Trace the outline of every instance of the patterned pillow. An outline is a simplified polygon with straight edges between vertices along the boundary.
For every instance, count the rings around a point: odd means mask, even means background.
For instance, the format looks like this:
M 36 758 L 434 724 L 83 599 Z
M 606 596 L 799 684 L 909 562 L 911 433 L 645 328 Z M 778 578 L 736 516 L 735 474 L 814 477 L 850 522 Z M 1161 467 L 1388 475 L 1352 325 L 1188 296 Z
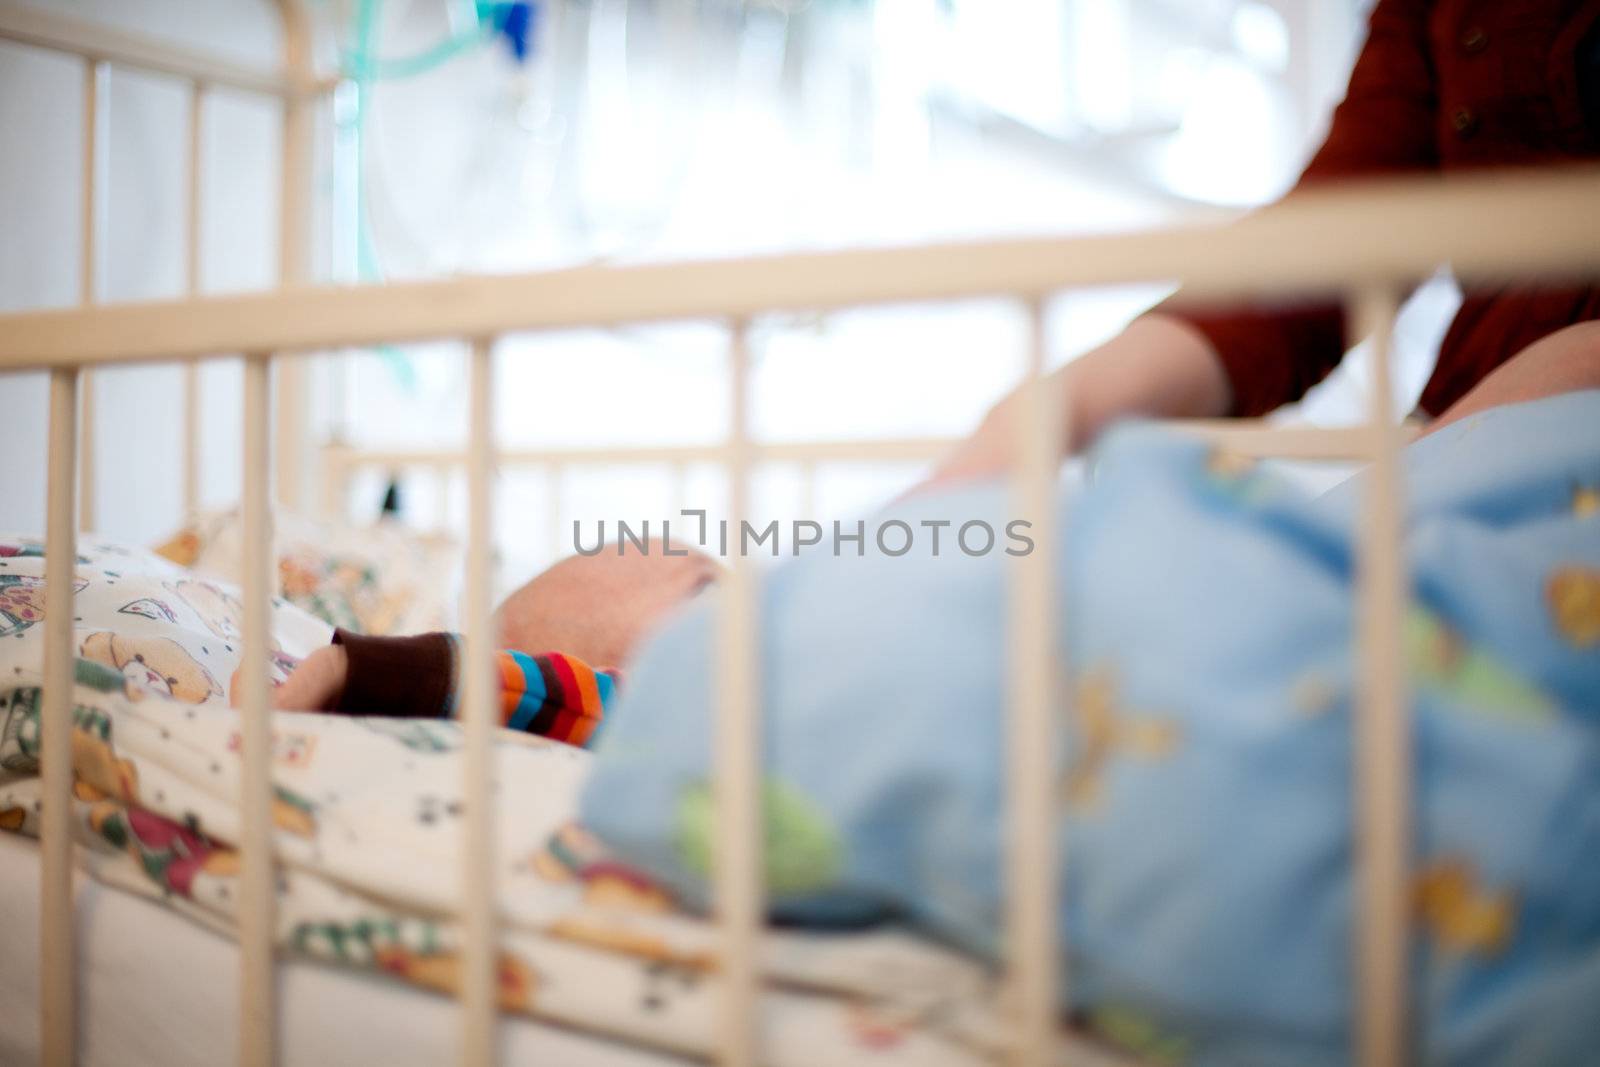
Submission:
M 191 704 L 228 703 L 236 686 L 241 649 L 241 603 L 238 588 L 200 576 L 146 551 L 99 541 L 81 542 L 74 575 L 74 653 L 122 673 L 130 699 L 139 700 L 153 693 Z M 0 684 L 26 684 L 39 681 L 43 659 L 43 621 L 45 606 L 45 560 L 38 540 L 0 536 Z M 306 654 L 330 640 L 327 624 L 277 598 L 272 606 L 269 677 L 278 684 Z
M 281 512 L 274 516 L 280 595 L 333 626 L 376 635 L 451 629 L 460 553 L 454 543 L 443 537 L 426 538 L 387 522 L 365 527 L 343 526 Z M 156 551 L 159 555 L 202 573 L 237 583 L 243 554 L 241 526 L 236 510 L 203 513 Z

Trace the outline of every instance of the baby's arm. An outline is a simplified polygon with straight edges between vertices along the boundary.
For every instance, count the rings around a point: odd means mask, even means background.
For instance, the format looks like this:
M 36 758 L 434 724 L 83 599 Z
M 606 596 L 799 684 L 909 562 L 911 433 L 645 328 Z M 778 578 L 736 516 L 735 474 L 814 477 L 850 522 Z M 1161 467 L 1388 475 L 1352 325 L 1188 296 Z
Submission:
M 457 714 L 459 638 L 446 632 L 403 637 L 368 637 L 339 630 L 330 645 L 311 654 L 274 694 L 274 707 L 390 717 L 450 718 Z M 560 653 L 533 655 L 509 649 L 495 654 L 495 671 L 499 686 L 498 712 L 502 726 L 582 746 L 591 743 L 616 690 L 615 673 L 594 670 L 577 658 Z

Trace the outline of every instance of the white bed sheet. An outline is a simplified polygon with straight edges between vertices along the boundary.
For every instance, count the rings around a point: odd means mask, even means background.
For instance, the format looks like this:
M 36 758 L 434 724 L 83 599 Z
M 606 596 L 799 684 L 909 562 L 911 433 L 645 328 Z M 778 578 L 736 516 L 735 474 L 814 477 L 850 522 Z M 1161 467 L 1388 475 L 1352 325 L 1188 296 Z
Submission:
M 82 1067 L 210 1067 L 236 1059 L 238 954 L 235 944 L 155 903 L 99 883 L 78 871 L 75 882 L 78 941 L 78 1064 Z M 279 965 L 281 1063 L 284 1067 L 382 1064 L 386 1067 L 427 1067 L 456 1061 L 458 1028 L 456 1004 L 445 997 L 368 974 L 307 961 L 291 961 Z M 39 1063 L 38 924 L 40 861 L 36 840 L 0 832 L 0 1066 Z M 670 1067 L 695 1062 L 518 1017 L 505 1017 L 501 1028 L 504 1062 L 584 1067 Z

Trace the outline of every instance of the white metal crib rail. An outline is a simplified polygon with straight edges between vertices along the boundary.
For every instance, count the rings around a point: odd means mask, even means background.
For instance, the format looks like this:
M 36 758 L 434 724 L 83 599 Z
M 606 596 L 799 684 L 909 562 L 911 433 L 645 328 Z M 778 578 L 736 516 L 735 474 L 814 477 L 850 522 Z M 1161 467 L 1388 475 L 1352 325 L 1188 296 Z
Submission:
M 687 488 L 691 466 L 723 463 L 726 446 L 712 444 L 541 447 L 495 450 L 496 473 L 528 469 L 543 475 L 550 493 L 544 506 L 552 529 L 551 544 L 560 547 L 564 536 L 562 478 L 567 472 L 633 465 L 665 470 L 670 476 L 672 498 L 668 510 L 674 512 L 687 505 Z M 401 448 L 356 446 L 337 438 L 320 448 L 318 471 L 322 514 L 343 519 L 349 504 L 353 477 L 357 471 L 376 471 L 391 476 L 421 476 L 432 481 L 433 499 L 429 515 L 408 516 L 413 523 L 442 534 L 449 528 L 449 482 L 454 472 L 465 468 L 470 456 L 457 448 Z M 799 515 L 815 515 L 818 477 L 823 466 L 869 463 L 927 465 L 947 454 L 960 440 L 949 436 L 818 439 L 751 442 L 752 462 L 784 465 L 798 471 Z M 1343 459 L 1362 446 L 1365 428 L 1278 426 L 1267 432 L 1253 420 L 1197 419 L 1172 423 L 1238 455 L 1314 461 Z
M 240 1062 L 267 1065 L 276 1059 L 266 656 L 270 573 L 271 366 L 279 356 L 323 349 L 450 337 L 470 343 L 466 621 L 463 1063 L 495 1061 L 496 989 L 492 811 L 489 538 L 494 443 L 491 378 L 495 339 L 510 332 L 704 317 L 729 322 L 731 437 L 711 453 L 730 470 L 733 524 L 746 517 L 751 463 L 760 455 L 748 422 L 748 320 L 764 312 L 997 296 L 1016 298 L 1029 321 L 1029 409 L 1014 471 L 1018 517 L 1033 521 L 1038 552 L 1013 560 L 1009 621 L 1015 632 L 1008 726 L 1008 966 L 1015 989 L 1015 1062 L 1053 1063 L 1058 1013 L 1069 977 L 1056 966 L 1061 856 L 1054 855 L 1053 739 L 1066 703 L 1052 640 L 1058 606 L 1048 592 L 1060 541 L 1052 527 L 1053 428 L 1041 392 L 1044 302 L 1065 288 L 1172 280 L 1196 295 L 1341 293 L 1360 328 L 1375 338 L 1370 421 L 1354 431 L 1227 429 L 1252 451 L 1342 456 L 1372 463 L 1358 592 L 1359 700 L 1355 717 L 1358 897 L 1354 1002 L 1360 1063 L 1393 1067 L 1407 1060 L 1406 972 L 1409 743 L 1399 636 L 1403 597 L 1397 452 L 1400 435 L 1388 406 L 1388 337 L 1399 291 L 1447 261 L 1467 284 L 1494 279 L 1600 275 L 1600 169 L 1385 184 L 1313 194 L 1229 226 L 1067 239 L 1009 241 L 561 271 L 341 290 L 290 284 L 276 292 L 0 315 L 0 372 L 47 369 L 51 379 L 45 697 L 40 734 L 44 783 L 41 996 L 45 1063 L 70 1064 L 75 1046 L 70 826 L 74 493 L 80 383 L 88 368 L 115 362 L 244 357 L 244 621 Z M 724 591 L 718 652 L 715 895 L 726 997 L 717 1049 L 723 1062 L 751 1066 L 760 1060 L 758 949 L 763 903 L 759 830 L 759 691 L 754 591 L 748 562 L 736 558 Z M 313 90 L 303 23 L 288 1 L 287 74 L 244 86 L 285 100 L 283 278 L 303 279 L 307 150 Z M 221 84 L 225 70 L 142 42 L 90 32 L 16 32 L 17 10 L 0 7 L 0 33 L 86 56 L 92 124 L 98 64 L 116 61 Z M 86 139 L 86 263 L 93 263 L 93 137 Z
M 299 0 L 274 0 L 282 27 L 281 68 L 261 71 L 228 59 L 33 7 L 0 2 L 0 40 L 79 57 L 83 64 L 79 301 L 86 308 L 98 300 L 104 214 L 109 74 L 114 66 L 174 77 L 188 83 L 184 283 L 191 298 L 200 292 L 204 116 L 207 93 L 216 88 L 276 98 L 282 107 L 277 276 L 284 287 L 308 279 L 311 143 L 315 103 L 333 84 L 313 79 L 310 26 Z M 95 527 L 94 378 L 74 361 L 51 361 L 46 556 L 50 570 L 64 572 L 63 583 L 46 580 L 45 694 L 41 708 L 42 850 L 40 991 L 42 1062 L 68 1065 L 74 1060 L 74 942 L 70 840 L 72 627 L 71 580 L 77 529 Z M 256 354 L 245 359 L 243 438 L 244 470 L 243 692 L 240 911 L 241 972 L 239 1062 L 264 1067 L 274 1062 L 276 1005 L 272 950 L 274 905 L 270 815 L 266 660 L 272 573 L 266 472 L 272 469 L 269 396 L 271 358 Z M 199 386 L 196 362 L 185 367 L 183 390 L 184 445 L 182 483 L 187 511 L 199 504 Z M 279 498 L 298 497 L 300 404 L 288 403 L 279 408 L 277 472 Z M 277 369 L 284 394 L 297 400 L 301 387 L 299 361 L 286 361 Z

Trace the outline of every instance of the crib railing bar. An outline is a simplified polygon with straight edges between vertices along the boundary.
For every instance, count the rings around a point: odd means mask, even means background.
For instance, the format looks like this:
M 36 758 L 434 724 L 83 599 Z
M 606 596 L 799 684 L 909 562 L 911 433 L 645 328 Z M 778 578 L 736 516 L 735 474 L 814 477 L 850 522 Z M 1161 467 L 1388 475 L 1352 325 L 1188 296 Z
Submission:
M 79 303 L 86 307 L 99 300 L 99 238 L 104 225 L 106 185 L 102 177 L 106 160 L 109 71 L 106 64 L 90 60 L 84 63 L 84 78 Z M 79 520 L 82 530 L 92 530 L 96 524 L 97 474 L 96 470 L 94 373 L 86 370 L 82 373 L 79 391 L 82 408 L 80 430 L 78 483 L 79 499 Z
M 190 297 L 200 295 L 202 282 L 202 232 L 204 115 L 206 88 L 202 82 L 190 82 L 187 118 L 187 182 L 185 268 L 185 287 Z M 201 432 L 200 374 L 198 364 L 190 362 L 183 367 L 183 441 L 182 445 L 183 495 L 186 516 L 194 516 L 200 505 L 200 453 L 199 440 Z
M 465 1067 L 488 1067 L 496 1062 L 497 982 L 496 968 L 497 908 L 494 872 L 494 769 L 492 745 L 498 684 L 492 673 L 491 557 L 494 430 L 492 339 L 482 338 L 472 341 L 469 374 L 467 559 L 463 619 L 466 628 L 461 671 L 464 684 L 462 711 L 464 753 L 462 791 L 465 814 L 461 863 L 463 940 L 461 978 L 462 1027 L 461 1062 Z
M 293 91 L 282 95 L 282 141 L 280 151 L 280 192 L 278 225 L 279 285 L 287 290 L 305 284 L 310 278 L 311 192 L 314 98 L 310 95 L 312 79 L 310 26 L 300 0 L 277 0 L 283 34 L 282 51 L 283 72 Z M 276 501 L 293 510 L 304 510 L 306 485 L 304 456 L 307 379 L 305 358 L 290 358 L 277 361 Z
M 73 681 L 75 649 L 73 602 L 77 537 L 74 512 L 78 401 L 78 370 L 62 366 L 51 371 L 47 504 L 44 673 L 39 729 L 42 788 L 41 845 L 40 985 L 42 1063 L 72 1064 L 75 1044 L 75 945 L 71 819 Z
M 286 95 L 296 90 L 290 80 L 274 72 L 242 67 L 237 60 L 200 52 L 94 22 L 15 3 L 0 3 L 0 38 L 46 50 L 80 56 L 92 62 L 106 63 L 269 95 Z
M 1250 457 L 1337 461 L 1365 461 L 1371 456 L 1371 435 L 1368 426 L 1342 427 L 1275 427 L 1264 423 L 1254 424 L 1241 420 L 1231 423 L 1227 420 L 1171 420 L 1163 424 L 1182 432 L 1194 434 L 1226 449 Z M 1415 427 L 1396 427 L 1395 432 L 1403 444 L 1415 437 L 1418 431 Z
M 1364 427 L 1279 426 L 1245 420 L 1168 420 L 1163 425 L 1199 436 L 1245 455 L 1313 460 L 1365 460 L 1370 454 L 1369 435 Z M 805 440 L 750 443 L 751 456 L 755 462 L 789 462 L 802 466 L 802 488 L 807 468 L 826 463 L 859 462 L 927 462 L 939 457 L 961 440 L 956 437 L 929 436 L 852 440 Z M 679 470 L 689 464 L 721 462 L 725 449 L 718 445 L 644 445 L 640 446 L 507 449 L 496 453 L 497 464 L 500 468 L 640 464 L 668 464 Z M 329 445 L 325 451 L 325 464 L 336 464 L 342 469 L 422 465 L 462 466 L 466 456 L 460 450 L 365 448 L 348 445 Z M 1416 435 L 1415 427 L 1397 428 L 1403 442 Z
M 81 155 L 79 301 L 80 305 L 91 305 L 99 298 L 99 235 L 103 220 L 102 204 L 105 133 L 109 79 L 108 68 L 102 63 L 87 61 L 83 65 L 83 102 Z
M 1015 239 L 683 262 L 588 266 L 535 273 L 215 296 L 185 304 L 177 315 L 172 301 L 154 301 L 84 312 L 38 311 L 0 316 L 0 368 L 29 369 L 60 361 L 90 364 L 191 358 L 259 346 L 282 352 L 575 327 L 1015 295 L 1166 279 L 1187 283 L 1196 297 L 1340 292 L 1375 279 L 1398 285 L 1426 276 L 1445 261 L 1464 283 L 1511 276 L 1579 277 L 1600 269 L 1600 214 L 1591 210 L 1600 182 L 1600 166 L 1471 175 L 1442 181 L 1414 179 L 1308 192 L 1226 226 L 1188 226 L 1155 231 L 1025 240 Z
M 275 570 L 271 511 L 269 505 L 271 390 L 271 354 L 253 353 L 244 356 L 243 373 L 241 503 L 242 537 L 242 627 L 239 710 L 241 755 L 239 854 L 240 1025 L 238 1054 L 241 1067 L 272 1067 L 276 1062 L 277 1000 L 274 977 L 274 941 L 276 906 L 272 811 L 271 740 L 268 667 L 271 603 Z
M 186 167 L 187 191 L 186 211 L 185 280 L 186 292 L 191 296 L 200 294 L 202 286 L 202 243 L 204 156 L 204 118 L 207 95 L 207 86 L 200 82 L 190 82 L 187 115 Z
M 1356 1060 L 1367 1067 L 1397 1067 L 1409 1061 L 1408 1009 L 1409 911 L 1411 731 L 1402 645 L 1402 620 L 1408 596 L 1403 558 L 1399 439 L 1392 412 L 1390 361 L 1394 318 L 1398 309 L 1394 291 L 1382 285 L 1356 290 L 1348 300 L 1352 320 L 1371 341 L 1372 361 L 1369 437 L 1371 455 L 1357 579 L 1358 667 L 1354 721 L 1355 745 L 1356 894 L 1358 925 L 1355 948 Z
M 499 468 L 556 466 L 579 467 L 594 465 L 660 464 L 679 469 L 695 463 L 719 463 L 726 458 L 726 445 L 657 445 L 506 449 L 495 454 Z M 938 457 L 957 440 L 951 436 L 854 440 L 749 442 L 753 462 L 846 462 L 860 460 L 920 462 Z M 365 448 L 343 445 L 329 447 L 330 460 L 346 467 L 400 467 L 424 464 L 463 465 L 467 456 L 459 450 Z
M 97 489 L 95 416 L 96 408 L 95 372 L 85 370 L 81 375 L 79 391 L 81 409 L 78 484 L 79 500 L 78 509 L 80 528 L 83 532 L 92 531 L 97 523 L 96 503 Z
M 199 510 L 201 501 L 200 480 L 200 454 L 199 441 L 202 431 L 200 364 L 188 363 L 183 367 L 182 398 L 183 408 L 182 451 L 184 516 L 191 519 Z
M 1029 347 L 1012 489 L 1016 516 L 1031 523 L 1032 551 L 1011 559 L 1007 644 L 1010 654 L 1006 758 L 1007 935 L 1010 990 L 1016 1025 L 1011 1063 L 1039 1067 L 1054 1062 L 1060 984 L 1057 965 L 1058 859 L 1056 764 L 1059 733 L 1057 685 L 1056 549 L 1053 508 L 1061 420 L 1046 397 L 1044 304 L 1038 299 L 1026 301 Z
M 713 760 L 716 845 L 714 851 L 714 904 L 721 935 L 723 992 L 717 1060 L 726 1067 L 756 1067 L 760 1057 L 759 945 L 764 913 L 763 897 L 760 784 L 761 747 L 756 592 L 751 562 L 739 548 L 739 524 L 749 516 L 751 452 L 749 408 L 750 380 L 749 323 L 739 318 L 732 322 L 729 351 L 730 431 L 725 453 L 728 475 L 729 570 L 721 590 L 716 664 L 716 706 Z
M 306 365 L 304 356 L 290 356 L 277 359 L 275 390 L 277 398 L 276 412 L 274 469 L 276 473 L 273 500 L 292 511 L 299 512 L 304 508 L 304 466 L 301 451 L 307 442 L 304 423 L 306 379 Z

